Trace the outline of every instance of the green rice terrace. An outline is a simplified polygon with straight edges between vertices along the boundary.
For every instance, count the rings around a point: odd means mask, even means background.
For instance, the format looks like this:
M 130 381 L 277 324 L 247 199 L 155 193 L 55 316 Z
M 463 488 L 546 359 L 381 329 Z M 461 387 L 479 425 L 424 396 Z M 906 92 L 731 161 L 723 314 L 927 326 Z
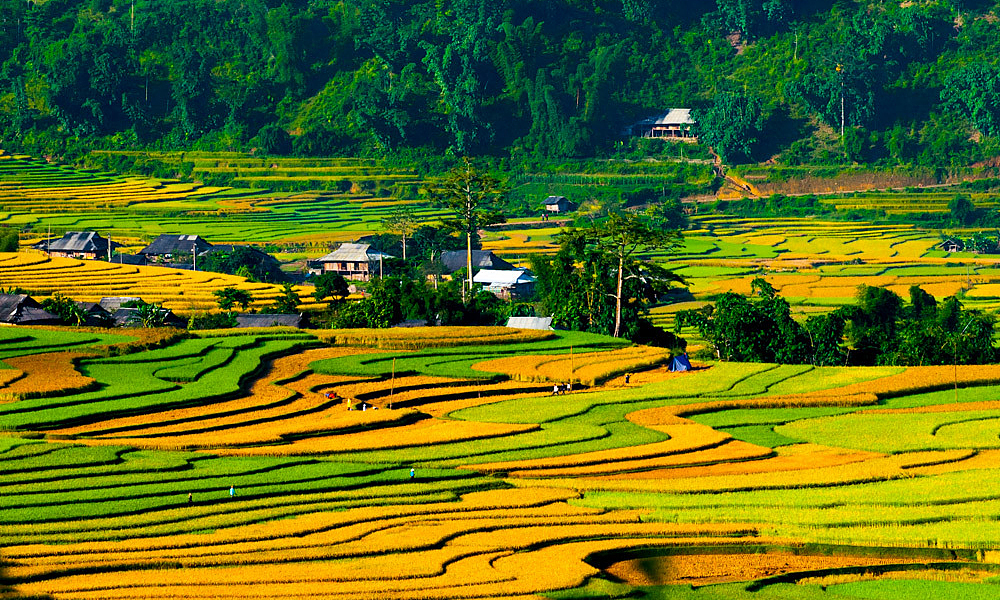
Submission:
M 693 371 L 672 373 L 665 366 L 670 353 L 653 354 L 618 340 L 590 334 L 485 328 L 303 332 L 280 328 L 186 334 L 153 331 L 110 334 L 102 330 L 7 328 L 0 330 L 0 492 L 0 598 L 307 598 L 320 593 L 328 598 L 668 598 L 681 600 L 995 598 L 1000 594 L 1000 471 L 997 467 L 1000 367 L 823 367 L 697 362 Z M 553 384 L 573 386 L 553 396 Z

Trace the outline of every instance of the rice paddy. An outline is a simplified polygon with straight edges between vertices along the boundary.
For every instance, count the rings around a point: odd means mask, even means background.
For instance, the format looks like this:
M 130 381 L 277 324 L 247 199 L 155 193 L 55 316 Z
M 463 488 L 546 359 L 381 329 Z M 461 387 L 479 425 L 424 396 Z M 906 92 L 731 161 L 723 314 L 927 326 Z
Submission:
M 365 331 L 319 336 L 262 330 L 239 335 L 174 338 L 145 351 L 127 334 L 11 327 L 0 349 L 11 376 L 1 381 L 0 426 L 0 535 L 5 540 L 0 576 L 5 598 L 303 598 L 320 593 L 333 598 L 498 598 L 619 596 L 722 599 L 822 597 L 822 589 L 860 590 L 895 600 L 917 590 L 993 597 L 999 539 L 991 523 L 1000 517 L 1000 469 L 996 468 L 1000 372 L 996 367 L 849 368 L 708 363 L 688 373 L 671 373 L 654 363 L 636 366 L 646 351 L 595 335 L 439 328 L 382 335 Z M 611 374 L 554 396 L 551 387 L 583 369 Z M 628 385 L 616 372 L 640 368 Z M 111 344 L 134 351 L 108 353 Z

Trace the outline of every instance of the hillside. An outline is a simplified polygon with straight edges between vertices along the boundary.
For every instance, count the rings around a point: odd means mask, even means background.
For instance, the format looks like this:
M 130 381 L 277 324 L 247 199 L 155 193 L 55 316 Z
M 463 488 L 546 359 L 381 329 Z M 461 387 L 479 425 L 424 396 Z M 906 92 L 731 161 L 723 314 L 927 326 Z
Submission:
M 445 153 L 482 154 L 525 160 L 611 155 L 623 150 L 619 134 L 624 125 L 670 107 L 696 107 L 703 134 L 731 160 L 775 159 L 783 164 L 840 163 L 911 164 L 935 167 L 989 162 L 995 154 L 998 125 L 996 4 L 988 1 L 875 2 L 807 0 L 719 0 L 702 4 L 672 0 L 561 0 L 541 3 L 524 0 L 366 1 L 315 0 L 306 2 L 184 0 L 177 2 L 97 0 L 85 4 L 63 0 L 3 0 L 0 30 L 0 143 L 6 148 L 73 159 L 91 149 L 190 149 L 326 156 L 391 155 L 408 164 Z

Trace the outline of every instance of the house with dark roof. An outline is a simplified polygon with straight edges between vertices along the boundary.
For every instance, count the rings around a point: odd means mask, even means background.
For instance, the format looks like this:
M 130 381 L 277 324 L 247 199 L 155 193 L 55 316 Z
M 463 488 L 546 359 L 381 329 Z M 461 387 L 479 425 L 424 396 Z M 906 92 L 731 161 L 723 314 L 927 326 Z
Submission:
M 380 275 L 380 262 L 395 257 L 372 249 L 369 244 L 344 243 L 336 250 L 315 261 L 322 266 L 322 273 L 338 273 L 348 280 L 367 281 L 372 277 Z
M 491 251 L 477 250 L 473 250 L 471 255 L 473 269 L 513 270 L 514 266 L 496 255 Z M 465 250 L 443 251 L 440 257 L 444 273 L 449 274 L 467 267 L 467 258 Z
M 157 263 L 177 262 L 178 257 L 199 255 L 210 249 L 213 245 L 197 235 L 185 235 L 163 234 L 137 253 L 146 257 L 148 262 Z
M 110 314 L 115 326 L 120 327 L 143 327 L 140 308 L 119 308 Z M 186 321 L 176 315 L 168 309 L 160 308 L 159 311 L 163 326 L 182 328 L 186 326 Z
M 84 325 L 95 327 L 110 327 L 114 324 L 111 314 L 98 303 L 92 302 L 76 302 L 77 306 L 84 312 Z
M 697 141 L 691 130 L 695 122 L 691 115 L 691 110 L 687 108 L 671 108 L 664 112 L 643 119 L 625 128 L 622 133 L 627 136 L 676 140 Z
M 42 309 L 40 304 L 26 294 L 0 294 L 0 323 L 23 325 L 61 325 L 61 319 L 57 316 Z
M 543 203 L 545 211 L 551 213 L 565 213 L 576 209 L 577 205 L 563 196 L 548 196 Z
M 499 297 L 506 299 L 530 296 L 534 293 L 536 278 L 525 270 L 504 271 L 484 269 L 475 274 L 473 282 L 483 285 L 483 289 L 490 292 Z
M 34 248 L 44 251 L 50 256 L 83 259 L 106 259 L 109 255 L 109 245 L 111 251 L 122 245 L 104 238 L 96 232 L 90 231 L 79 231 L 77 232 L 67 232 L 60 239 L 46 240 L 35 245 Z
M 306 323 L 303 314 L 281 314 L 241 313 L 236 315 L 237 328 L 247 328 L 276 327 L 281 326 L 286 327 L 303 328 Z
M 141 302 L 141 298 L 137 297 L 104 297 L 99 300 L 98 305 L 111 315 L 125 304 L 136 302 Z

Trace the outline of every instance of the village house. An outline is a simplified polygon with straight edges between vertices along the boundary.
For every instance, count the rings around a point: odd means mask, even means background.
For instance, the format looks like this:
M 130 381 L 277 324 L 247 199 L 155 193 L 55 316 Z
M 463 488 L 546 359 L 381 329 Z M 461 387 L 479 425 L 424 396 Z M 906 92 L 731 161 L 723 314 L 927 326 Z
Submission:
M 505 299 L 527 297 L 534 293 L 536 278 L 525 270 L 508 271 L 485 269 L 475 274 L 473 282 L 483 285 L 483 289 L 490 292 L 499 297 Z
M 121 244 L 109 241 L 93 231 L 66 232 L 61 238 L 43 241 L 35 245 L 34 248 L 42 251 L 53 257 L 63 257 L 81 259 L 105 259 L 109 257 L 109 245 L 111 252 Z
M 491 251 L 477 250 L 473 250 L 471 254 L 472 268 L 477 269 L 513 270 L 514 266 L 496 255 Z M 467 250 L 456 250 L 454 251 L 446 251 L 441 254 L 440 258 L 443 268 L 444 274 L 450 274 L 467 267 Z
M 241 313 L 236 315 L 237 328 L 275 327 L 280 326 L 298 328 L 304 328 L 307 322 L 301 313 L 295 314 L 277 314 L 255 313 Z
M 80 308 L 84 315 L 84 325 L 95 327 L 109 327 L 113 325 L 113 320 L 110 313 L 102 307 L 99 303 L 93 302 L 76 302 L 76 305 Z
M 547 197 L 543 203 L 545 211 L 549 213 L 565 213 L 576 209 L 577 205 L 563 196 L 552 195 Z
M 0 294 L 0 323 L 22 325 L 61 325 L 61 319 L 57 316 L 42 309 L 40 304 L 26 294 Z
M 348 280 L 367 281 L 374 276 L 379 276 L 383 270 L 382 261 L 395 257 L 372 249 L 369 244 L 344 243 L 336 250 L 322 257 L 316 261 L 321 267 L 321 273 L 338 273 Z
M 178 262 L 177 258 L 195 256 L 200 255 L 212 248 L 212 244 L 197 235 L 184 235 L 163 234 L 137 253 L 144 256 L 149 263 L 161 263 Z
M 692 134 L 691 129 L 695 123 L 690 114 L 690 109 L 684 108 L 672 108 L 664 112 L 641 120 L 627 127 L 623 132 L 627 136 L 676 140 L 696 141 L 697 137 Z

